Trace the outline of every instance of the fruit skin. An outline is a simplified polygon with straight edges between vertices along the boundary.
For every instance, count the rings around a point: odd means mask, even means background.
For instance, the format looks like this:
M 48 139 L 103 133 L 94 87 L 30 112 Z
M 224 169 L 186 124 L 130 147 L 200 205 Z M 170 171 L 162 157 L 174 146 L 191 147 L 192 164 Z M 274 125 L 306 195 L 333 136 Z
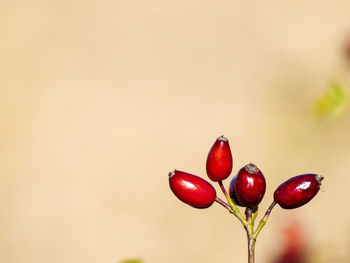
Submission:
M 231 173 L 233 164 L 233 160 L 229 144 L 228 139 L 223 136 L 219 136 L 211 148 L 209 152 L 207 157 L 206 168 L 207 174 L 210 179 L 215 182 L 221 181 L 227 178 Z
M 320 188 L 323 177 L 316 174 L 302 174 L 289 179 L 283 183 L 275 190 L 274 195 L 274 201 L 279 204 L 282 208 L 287 209 L 292 209 L 297 208 L 309 202 L 318 192 Z
M 231 181 L 229 187 L 229 194 L 230 196 L 236 204 L 236 205 L 241 206 L 243 205 L 239 202 L 239 201 L 236 195 L 235 190 L 235 181 L 237 176 L 234 176 Z
M 260 170 L 254 164 L 250 163 L 239 170 L 238 174 L 236 176 L 235 183 L 234 187 L 236 196 L 238 200 L 241 205 L 247 207 L 252 208 L 260 203 L 265 193 L 266 189 L 266 182 L 264 176 Z
M 198 176 L 188 173 L 181 171 L 175 170 L 169 173 L 169 184 L 172 191 L 180 200 L 189 205 L 196 208 L 206 208 L 211 206 L 215 200 L 216 196 L 216 191 L 214 187 L 210 183 Z

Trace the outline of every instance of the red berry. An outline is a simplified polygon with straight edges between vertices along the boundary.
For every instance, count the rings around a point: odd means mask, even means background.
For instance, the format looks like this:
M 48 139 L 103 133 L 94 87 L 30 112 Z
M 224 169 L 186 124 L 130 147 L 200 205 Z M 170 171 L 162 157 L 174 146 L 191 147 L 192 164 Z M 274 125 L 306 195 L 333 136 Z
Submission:
M 229 192 L 230 196 L 233 200 L 238 206 L 242 206 L 238 199 L 236 195 L 235 188 L 235 181 L 237 176 L 234 176 L 230 183 L 229 188 Z
M 237 199 L 242 206 L 249 207 L 251 208 L 258 205 L 261 201 L 265 193 L 266 187 L 266 182 L 264 177 L 261 171 L 253 164 L 251 163 L 240 169 L 236 177 L 235 182 L 235 186 L 234 186 Z
M 170 187 L 173 193 L 182 201 L 193 207 L 198 208 L 206 208 L 212 205 L 215 200 L 216 196 L 216 191 L 214 187 L 210 183 L 198 176 L 184 172 L 175 170 L 169 173 L 169 181 Z
M 320 188 L 323 177 L 316 174 L 304 174 L 297 176 L 293 177 L 283 183 L 275 190 L 274 194 L 274 198 L 275 202 L 279 204 L 282 208 L 287 209 L 291 209 L 299 207 L 309 202 L 318 192 Z
M 233 163 L 232 156 L 229 144 L 228 139 L 223 136 L 219 136 L 210 150 L 207 158 L 206 169 L 208 177 L 213 181 L 218 182 L 216 181 L 221 181 L 227 178 L 231 174 Z

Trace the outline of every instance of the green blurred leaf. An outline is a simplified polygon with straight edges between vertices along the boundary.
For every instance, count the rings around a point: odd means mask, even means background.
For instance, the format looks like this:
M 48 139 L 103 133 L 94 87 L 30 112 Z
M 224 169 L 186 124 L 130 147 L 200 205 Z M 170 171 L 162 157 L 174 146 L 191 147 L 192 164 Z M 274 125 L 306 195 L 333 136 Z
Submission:
M 323 95 L 315 102 L 314 107 L 314 112 L 318 117 L 337 116 L 341 115 L 344 111 L 345 110 L 348 103 L 349 99 L 348 95 L 342 85 L 338 83 L 332 83 L 330 87 L 324 95 Z

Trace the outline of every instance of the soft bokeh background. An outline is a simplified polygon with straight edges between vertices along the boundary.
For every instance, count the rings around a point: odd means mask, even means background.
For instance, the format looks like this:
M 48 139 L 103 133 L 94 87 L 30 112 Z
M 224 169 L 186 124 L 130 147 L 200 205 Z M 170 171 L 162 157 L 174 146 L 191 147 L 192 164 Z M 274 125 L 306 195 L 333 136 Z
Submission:
M 271 262 L 281 250 L 283 228 L 298 222 L 309 243 L 309 262 L 350 262 L 350 214 L 348 210 L 350 195 L 350 112 L 345 110 L 340 116 L 316 118 L 312 111 L 312 104 L 327 91 L 332 80 L 340 82 L 348 93 L 350 69 L 341 51 L 344 39 L 350 28 L 350 1 L 190 1 L 84 1 L 2 0 L 0 11 L 0 150 L 0 261 L 10 263 L 119 262 L 127 258 L 142 258 L 146 263 L 211 262 L 246 262 L 246 238 L 241 224 L 215 203 L 210 209 L 196 210 L 178 201 L 169 190 L 167 173 L 174 168 L 205 176 L 205 158 L 216 137 L 222 134 L 229 138 L 235 161 L 234 172 L 249 162 L 254 162 L 261 168 L 267 180 L 267 193 L 261 205 L 262 214 L 271 202 L 274 189 L 287 178 L 306 172 L 320 173 L 325 176 L 324 188 L 310 204 L 296 210 L 286 211 L 277 206 L 257 242 L 257 262 Z

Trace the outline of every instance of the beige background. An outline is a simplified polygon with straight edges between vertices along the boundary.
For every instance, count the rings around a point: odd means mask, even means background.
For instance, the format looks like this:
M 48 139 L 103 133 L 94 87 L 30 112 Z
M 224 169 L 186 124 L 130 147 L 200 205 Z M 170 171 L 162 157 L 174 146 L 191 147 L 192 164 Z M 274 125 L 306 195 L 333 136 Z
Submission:
M 118 262 L 126 258 L 141 258 L 148 263 L 179 263 L 246 262 L 246 244 L 244 232 L 238 221 L 217 205 L 205 210 L 196 210 L 178 201 L 169 190 L 167 173 L 174 168 L 205 176 L 206 155 L 217 136 L 224 134 L 229 138 L 235 160 L 234 173 L 251 160 L 261 168 L 267 180 L 267 194 L 261 205 L 262 213 L 271 202 L 274 189 L 287 178 L 305 172 L 320 173 L 325 176 L 324 188 L 310 204 L 290 212 L 276 207 L 257 244 L 257 262 L 269 262 L 280 248 L 279 232 L 282 226 L 296 219 L 304 226 L 312 251 L 312 262 L 350 262 L 350 234 L 349 192 L 350 176 L 350 111 L 340 117 L 316 121 L 310 112 L 311 104 L 326 91 L 331 81 L 337 79 L 349 87 L 350 67 L 346 68 L 341 48 L 345 35 L 350 29 L 350 1 L 159 1 L 2 1 L 0 7 L 0 154 L 0 262 L 12 263 Z

